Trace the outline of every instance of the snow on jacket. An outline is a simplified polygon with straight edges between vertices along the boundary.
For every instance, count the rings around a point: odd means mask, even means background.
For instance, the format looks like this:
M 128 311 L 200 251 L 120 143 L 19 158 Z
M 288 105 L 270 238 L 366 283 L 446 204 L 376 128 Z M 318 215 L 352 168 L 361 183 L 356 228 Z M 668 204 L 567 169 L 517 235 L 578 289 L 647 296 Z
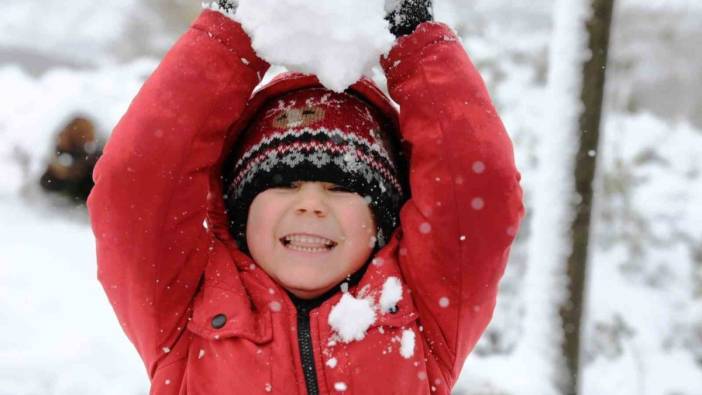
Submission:
M 240 25 L 218 13 L 206 9 L 169 52 L 138 94 L 114 130 L 94 173 L 95 186 L 87 203 L 97 244 L 98 275 L 121 325 L 144 361 L 152 384 L 151 394 L 303 394 L 307 392 L 300 354 L 297 312 L 286 292 L 245 254 L 238 250 L 228 231 L 221 190 L 221 163 L 248 120 L 267 97 L 318 84 L 313 76 L 286 75 L 251 96 L 269 64 L 257 57 Z M 443 23 L 424 23 L 411 35 L 400 38 L 387 58 L 381 59 L 392 98 L 402 106 L 399 116 L 380 91 L 365 79 L 352 88 L 396 121 L 409 152 L 411 197 L 401 209 L 399 225 L 388 244 L 378 252 L 359 282 L 348 290 L 348 295 L 366 299 L 375 310 L 375 320 L 361 340 L 340 341 L 328 317 L 343 295 L 338 293 L 308 313 L 312 353 L 319 394 L 449 394 L 466 358 L 490 320 L 495 304 L 497 288 L 524 211 L 512 146 L 480 77 L 454 33 Z M 385 282 L 402 285 L 401 299 L 383 296 Z

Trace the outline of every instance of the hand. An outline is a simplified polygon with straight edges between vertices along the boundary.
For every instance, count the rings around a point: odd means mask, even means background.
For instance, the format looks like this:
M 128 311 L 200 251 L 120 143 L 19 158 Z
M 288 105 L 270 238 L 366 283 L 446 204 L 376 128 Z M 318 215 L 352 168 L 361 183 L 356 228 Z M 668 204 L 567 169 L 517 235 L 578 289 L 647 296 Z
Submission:
M 238 0 L 217 0 L 216 2 L 220 10 L 224 11 L 225 13 L 233 15 L 235 12 L 238 6 Z
M 390 31 L 397 37 L 410 34 L 415 30 L 418 25 L 424 22 L 433 20 L 433 11 L 432 0 L 386 0 L 385 8 L 388 13 L 385 19 L 389 21 L 390 25 Z
M 219 5 L 227 12 L 231 12 L 235 11 L 238 5 L 238 1 L 236 0 L 218 0 Z

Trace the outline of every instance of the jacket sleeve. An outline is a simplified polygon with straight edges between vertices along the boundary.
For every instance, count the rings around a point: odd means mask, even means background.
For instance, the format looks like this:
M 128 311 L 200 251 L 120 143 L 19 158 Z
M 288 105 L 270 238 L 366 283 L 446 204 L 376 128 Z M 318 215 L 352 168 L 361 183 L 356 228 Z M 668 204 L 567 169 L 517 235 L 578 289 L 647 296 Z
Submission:
M 400 266 L 421 317 L 424 337 L 432 352 L 445 368 L 451 382 L 459 375 L 464 361 L 491 319 L 495 304 L 498 282 L 504 271 L 511 245 L 523 216 L 522 191 L 519 185 L 520 175 L 515 166 L 512 144 L 492 104 L 482 79 L 455 34 L 444 24 L 430 22 L 421 24 L 412 35 L 400 38 L 387 57 L 381 60 L 387 76 L 390 94 L 400 106 L 400 126 L 402 138 L 410 150 L 409 177 L 411 197 L 400 211 L 401 236 L 399 255 Z
M 95 185 L 88 199 L 88 207 L 97 246 L 98 277 L 124 330 L 139 352 L 151 377 L 160 360 L 168 353 L 185 326 L 188 310 L 207 262 L 210 238 L 204 226 L 211 168 L 219 159 L 229 127 L 241 114 L 253 90 L 268 67 L 253 51 L 249 38 L 239 24 L 216 12 L 206 9 L 168 52 L 156 70 L 144 84 L 115 128 L 94 171 Z

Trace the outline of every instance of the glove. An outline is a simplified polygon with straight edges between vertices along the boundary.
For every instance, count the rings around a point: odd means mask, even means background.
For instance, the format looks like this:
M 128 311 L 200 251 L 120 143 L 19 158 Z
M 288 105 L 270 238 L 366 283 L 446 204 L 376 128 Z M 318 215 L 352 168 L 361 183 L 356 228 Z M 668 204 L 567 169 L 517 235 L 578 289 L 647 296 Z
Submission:
M 418 25 L 424 22 L 433 20 L 433 8 L 431 0 L 386 0 L 386 10 L 388 13 L 385 18 L 390 24 L 390 32 L 397 37 L 410 34 L 415 30 Z
M 217 0 L 218 4 L 221 9 L 227 13 L 232 14 L 234 14 L 238 5 L 238 0 Z
M 236 10 L 238 6 L 238 0 L 214 0 L 212 1 L 203 1 L 202 4 L 203 8 L 213 10 L 221 13 L 232 18 L 235 14 Z

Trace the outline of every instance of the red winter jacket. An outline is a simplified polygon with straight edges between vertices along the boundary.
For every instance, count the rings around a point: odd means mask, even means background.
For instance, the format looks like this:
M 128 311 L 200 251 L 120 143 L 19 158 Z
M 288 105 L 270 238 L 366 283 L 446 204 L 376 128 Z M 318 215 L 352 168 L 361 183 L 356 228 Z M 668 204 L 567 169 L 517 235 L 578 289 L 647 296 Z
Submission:
M 147 80 L 114 131 L 94 172 L 95 186 L 87 202 L 97 244 L 98 276 L 123 328 L 145 362 L 152 384 L 151 394 L 303 394 L 307 392 L 300 354 L 297 313 L 285 291 L 236 247 L 228 231 L 221 192 L 220 166 L 235 140 L 265 98 L 318 83 L 314 77 L 291 75 L 279 79 L 252 97 L 252 92 L 269 66 L 257 57 L 240 25 L 216 12 L 206 10 L 169 52 L 153 75 Z M 336 294 L 309 313 L 311 348 L 319 394 L 449 394 L 467 357 L 492 317 L 498 285 L 523 213 L 522 196 L 511 144 L 480 77 L 454 33 L 442 23 L 424 23 L 412 35 L 400 38 L 383 64 L 392 98 L 400 104 L 399 131 L 409 149 L 411 199 L 401 208 L 400 226 L 357 284 L 348 290 L 354 296 L 362 288 L 376 303 L 386 279 L 396 277 L 402 281 L 403 295 L 394 313 L 380 313 L 361 341 L 333 342 L 328 316 L 342 295 Z M 396 112 L 377 89 L 365 79 L 352 87 L 396 121 Z M 408 356 L 400 353 L 400 340 L 405 330 L 414 331 L 416 341 Z

